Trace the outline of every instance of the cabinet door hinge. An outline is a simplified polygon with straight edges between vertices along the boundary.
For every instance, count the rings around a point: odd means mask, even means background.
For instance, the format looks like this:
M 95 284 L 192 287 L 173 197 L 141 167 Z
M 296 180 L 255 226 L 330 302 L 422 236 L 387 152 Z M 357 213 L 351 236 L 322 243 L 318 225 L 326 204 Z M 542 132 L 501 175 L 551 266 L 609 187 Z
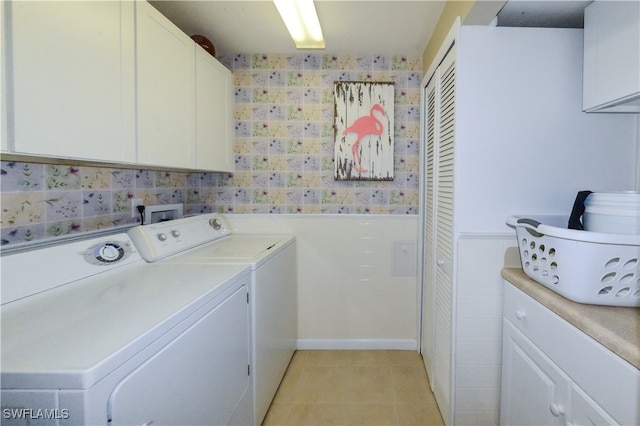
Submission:
M 248 364 L 247 369 L 248 376 L 250 376 L 250 364 Z

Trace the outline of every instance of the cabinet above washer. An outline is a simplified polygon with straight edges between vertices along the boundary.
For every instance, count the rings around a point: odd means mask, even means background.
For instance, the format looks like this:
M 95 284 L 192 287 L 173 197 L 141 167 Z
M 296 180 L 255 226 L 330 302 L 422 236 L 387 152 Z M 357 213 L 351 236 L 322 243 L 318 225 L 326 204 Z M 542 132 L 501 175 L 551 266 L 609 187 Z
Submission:
M 5 2 L 7 25 L 7 79 L 8 149 L 12 153 L 50 157 L 132 163 L 135 161 L 135 102 L 134 45 L 133 28 L 134 6 L 129 2 L 36 2 L 15 1 Z
M 136 2 L 136 66 L 137 84 L 136 88 L 137 106 L 137 161 L 145 165 L 174 167 L 195 168 L 195 48 L 195 43 L 157 10 L 147 2 Z
M 196 61 L 202 49 L 189 37 L 147 2 L 31 2 L 2 2 L 5 35 L 3 64 L 8 65 L 2 74 L 8 95 L 1 111 L 6 121 L 6 141 L 3 137 L 2 153 L 42 162 L 57 159 L 102 163 L 130 167 L 216 171 L 233 171 L 233 82 L 231 73 L 213 57 L 208 55 L 209 68 L 196 70 Z M 206 102 L 196 95 L 203 91 L 207 93 Z M 205 132 L 198 123 L 208 123 Z
M 196 130 L 195 145 L 196 165 L 197 169 L 233 172 L 235 168 L 233 145 L 234 135 L 233 115 L 234 105 L 233 80 L 232 73 L 205 50 L 196 45 L 195 83 L 196 87 Z

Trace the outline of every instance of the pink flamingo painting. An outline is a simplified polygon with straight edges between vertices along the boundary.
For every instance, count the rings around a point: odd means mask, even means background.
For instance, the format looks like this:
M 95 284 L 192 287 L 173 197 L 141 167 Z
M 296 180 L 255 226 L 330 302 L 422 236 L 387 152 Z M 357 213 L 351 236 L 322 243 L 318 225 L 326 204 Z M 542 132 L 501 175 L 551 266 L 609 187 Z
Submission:
M 365 173 L 369 170 L 363 168 L 361 164 L 361 157 L 359 149 L 360 142 L 365 136 L 372 135 L 377 136 L 383 134 L 384 127 L 382 123 L 374 114 L 376 111 L 384 116 L 386 113 L 380 104 L 374 104 L 370 110 L 369 115 L 365 115 L 358 118 L 341 133 L 346 136 L 349 133 L 356 133 L 357 137 L 352 146 L 352 151 L 354 162 L 353 169 L 359 173 Z

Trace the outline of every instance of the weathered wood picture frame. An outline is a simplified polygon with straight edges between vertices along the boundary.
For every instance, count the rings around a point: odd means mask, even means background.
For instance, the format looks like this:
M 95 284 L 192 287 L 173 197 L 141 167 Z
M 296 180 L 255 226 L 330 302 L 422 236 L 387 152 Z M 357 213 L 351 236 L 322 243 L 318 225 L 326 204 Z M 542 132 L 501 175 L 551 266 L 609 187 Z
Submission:
M 335 113 L 335 144 L 334 149 L 335 171 L 335 179 L 341 181 L 371 180 L 376 181 L 392 181 L 394 176 L 394 82 L 364 82 L 336 81 L 334 85 Z

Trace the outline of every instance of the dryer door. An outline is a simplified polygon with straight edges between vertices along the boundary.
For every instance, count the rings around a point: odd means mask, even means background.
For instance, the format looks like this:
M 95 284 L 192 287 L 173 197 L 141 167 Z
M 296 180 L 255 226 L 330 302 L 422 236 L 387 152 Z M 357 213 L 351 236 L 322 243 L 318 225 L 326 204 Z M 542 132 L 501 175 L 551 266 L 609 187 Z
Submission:
M 251 398 L 249 374 L 249 329 L 247 295 L 247 285 L 243 286 L 201 318 L 181 335 L 123 379 L 114 390 L 109 399 L 109 418 L 112 425 L 151 424 L 155 425 L 170 424 L 208 425 L 228 423 L 242 399 Z M 243 409 L 252 404 L 242 404 Z

